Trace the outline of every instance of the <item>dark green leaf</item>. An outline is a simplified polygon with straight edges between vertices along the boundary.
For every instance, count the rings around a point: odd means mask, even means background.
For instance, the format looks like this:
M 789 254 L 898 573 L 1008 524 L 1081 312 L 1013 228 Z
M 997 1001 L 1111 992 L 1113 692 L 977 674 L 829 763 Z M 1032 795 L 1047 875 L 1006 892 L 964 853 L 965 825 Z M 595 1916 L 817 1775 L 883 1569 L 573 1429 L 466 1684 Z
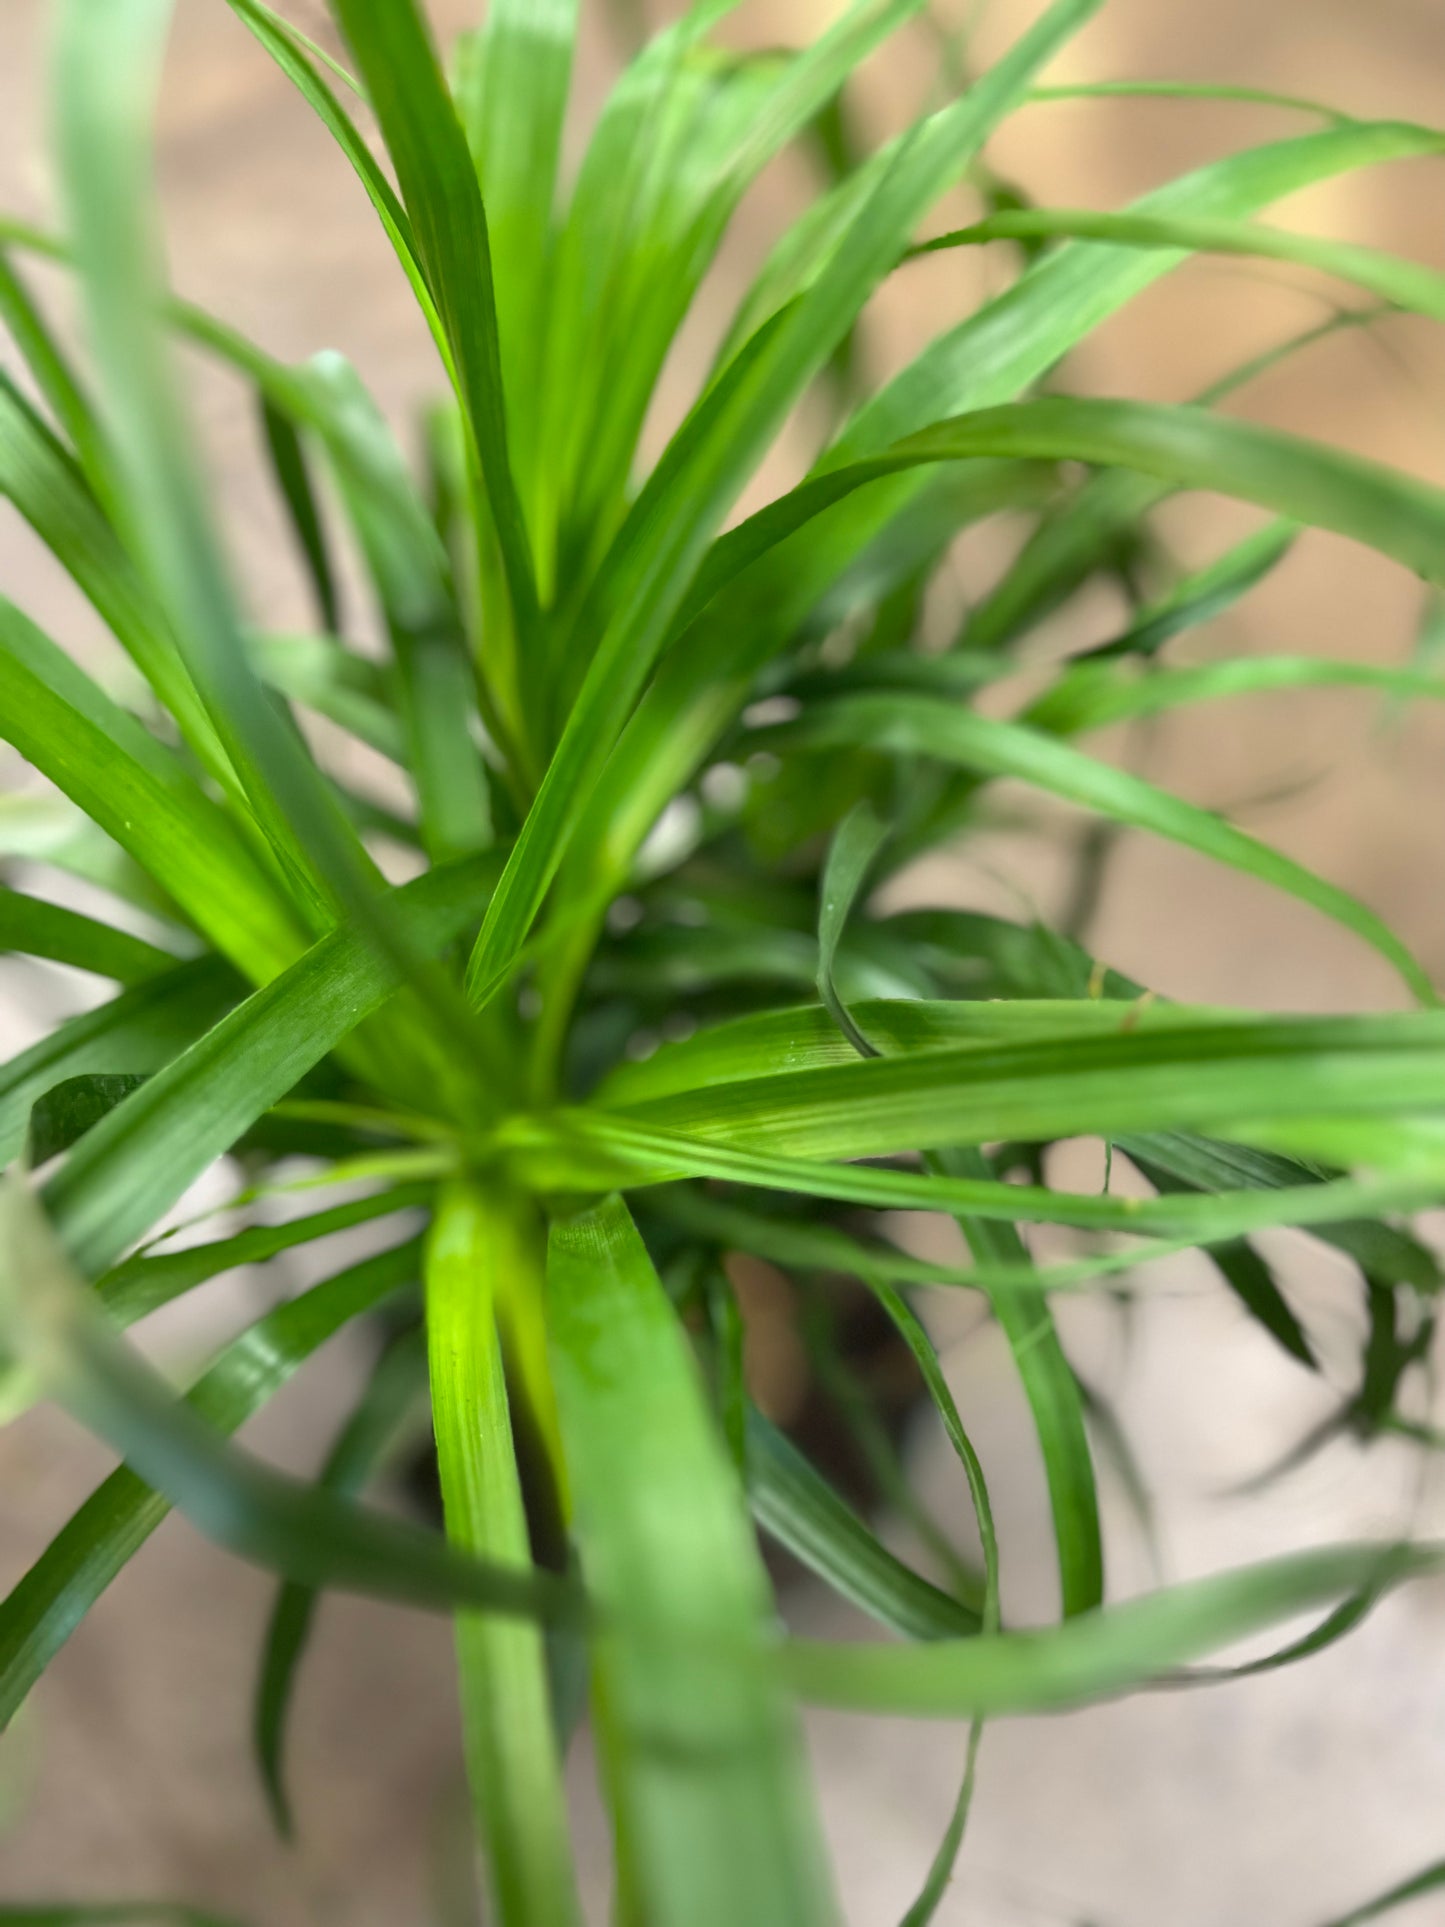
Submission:
M 86 1073 L 60 1082 L 41 1095 L 31 1108 L 26 1148 L 27 1162 L 36 1168 L 66 1150 L 146 1081 L 146 1073 Z

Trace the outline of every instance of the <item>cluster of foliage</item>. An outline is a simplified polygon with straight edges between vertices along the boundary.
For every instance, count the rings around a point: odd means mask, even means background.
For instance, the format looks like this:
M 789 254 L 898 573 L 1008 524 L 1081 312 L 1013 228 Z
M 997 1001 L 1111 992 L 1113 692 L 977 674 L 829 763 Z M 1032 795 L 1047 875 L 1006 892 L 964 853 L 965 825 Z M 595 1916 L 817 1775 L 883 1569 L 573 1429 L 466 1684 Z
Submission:
M 982 1721 L 1117 1694 L 1292 1614 L 1333 1609 L 1292 1659 L 1343 1633 L 1395 1581 L 1445 1565 L 1434 1545 L 1342 1545 L 1108 1605 L 1086 1397 L 1054 1330 L 1052 1293 L 1117 1285 L 1142 1260 L 1194 1246 L 1300 1369 L 1315 1368 L 1310 1335 L 1251 1239 L 1298 1226 L 1356 1268 L 1370 1336 L 1340 1425 L 1380 1429 L 1429 1339 L 1437 1267 L 1407 1218 L 1445 1199 L 1445 1022 L 1423 969 L 1369 908 L 1267 844 L 1079 746 L 1103 725 L 1257 691 L 1334 683 L 1438 700 L 1430 669 L 1256 655 L 1176 667 L 1166 645 L 1249 591 L 1306 525 L 1365 543 L 1429 581 L 1445 576 L 1445 492 L 1218 409 L 1262 362 L 1182 407 L 1067 397 L 1055 371 L 1090 330 L 1195 252 L 1303 263 L 1363 293 L 1346 323 L 1394 309 L 1445 320 L 1445 279 L 1415 264 L 1259 223 L 1270 204 L 1333 175 L 1445 148 L 1436 130 L 1301 111 L 1301 131 L 1228 155 L 1114 215 L 1029 207 L 987 168 L 984 148 L 1100 4 L 1055 0 L 1000 59 L 875 152 L 853 152 L 837 100 L 854 68 L 921 10 L 921 0 L 854 0 L 812 46 L 748 57 L 709 40 L 731 0 L 704 0 L 640 51 L 601 110 L 574 181 L 559 178 L 577 0 L 498 0 L 444 69 L 417 0 L 331 0 L 355 76 L 258 0 L 227 0 L 340 146 L 385 230 L 446 372 L 418 481 L 353 369 L 333 352 L 291 367 L 163 288 L 148 132 L 171 0 L 54 0 L 63 238 L 10 222 L 0 232 L 0 310 L 25 372 L 0 379 L 0 488 L 92 603 L 129 661 L 109 686 L 0 601 L 0 734 L 57 792 L 43 864 L 84 877 L 114 922 L 12 888 L 0 895 L 5 948 L 95 973 L 117 992 L 0 1069 L 0 1322 L 8 1412 L 56 1399 L 124 1459 L 0 1605 L 0 1713 L 7 1718 L 168 1509 L 282 1577 L 258 1692 L 257 1745 L 279 1823 L 286 1705 L 318 1591 L 344 1587 L 455 1613 L 466 1755 L 497 1919 L 517 1927 L 579 1920 L 560 1759 L 589 1696 L 615 1834 L 619 1918 L 642 1927 L 800 1927 L 837 1918 L 799 1742 L 800 1703 L 973 1722 L 967 1777 L 911 1923 L 934 1912 L 962 1834 Z M 1227 865 L 1343 924 L 1393 963 L 1418 1006 L 1395 1015 L 1296 1019 L 1173 1004 L 1098 963 L 1066 932 L 956 909 L 880 912 L 876 886 L 985 821 L 1000 778 Z M 751 1403 L 729 1262 L 766 1258 L 823 1310 L 851 1277 L 885 1312 L 963 1463 L 983 1556 L 937 1583 L 887 1549 L 822 1469 Z M 979 1293 L 1009 1342 L 1046 1471 L 1060 1578 L 1057 1625 L 1007 1631 L 985 1476 L 911 1299 L 922 1288 Z M 314 635 L 262 635 L 242 615 L 170 365 L 178 337 L 251 383 L 318 617 Z M 795 140 L 831 155 L 831 180 L 765 258 L 682 420 L 645 473 L 638 446 L 663 366 L 749 184 Z M 210 1279 L 368 1222 L 384 1241 L 241 1331 L 179 1398 L 120 1334 Z M 1016 276 L 873 394 L 852 392 L 850 345 L 870 297 L 921 248 L 1015 244 Z M 283 1477 L 229 1439 L 343 1325 L 371 1317 L 381 1356 L 320 1477 Z M 1198 574 L 1162 577 L 1146 518 L 1188 489 L 1233 496 L 1269 518 Z M 1028 537 L 948 647 L 928 635 L 929 588 L 962 529 L 1026 517 Z M 755 1526 L 894 1637 L 821 1644 L 783 1636 Z M 366 1506 L 360 1491 L 413 1425 L 419 1400 L 433 1423 L 446 1534 Z M 1035 628 L 1103 577 L 1125 587 L 1134 613 L 1117 638 L 1070 656 L 1030 654 L 1030 695 L 1000 716 Z M 842 395 L 841 423 L 800 484 L 743 520 L 735 505 L 803 400 Z M 230 1155 L 252 1200 L 291 1198 L 231 1235 L 178 1244 L 160 1235 L 189 1186 Z M 89 322 L 82 370 L 32 298 L 27 255 L 75 270 Z M 1142 1182 L 1085 1194 L 1058 1184 L 1055 1145 L 1101 1140 Z M 969 1263 L 925 1262 L 891 1236 L 897 1210 L 936 1212 L 961 1227 Z M 363 574 L 387 647 L 367 651 L 333 561 L 340 538 Z M 350 738 L 405 773 L 408 808 L 368 796 Z M 927 239 L 930 210 L 962 182 L 982 200 L 976 224 Z M 1068 1263 L 1036 1264 L 1027 1226 L 1077 1233 Z

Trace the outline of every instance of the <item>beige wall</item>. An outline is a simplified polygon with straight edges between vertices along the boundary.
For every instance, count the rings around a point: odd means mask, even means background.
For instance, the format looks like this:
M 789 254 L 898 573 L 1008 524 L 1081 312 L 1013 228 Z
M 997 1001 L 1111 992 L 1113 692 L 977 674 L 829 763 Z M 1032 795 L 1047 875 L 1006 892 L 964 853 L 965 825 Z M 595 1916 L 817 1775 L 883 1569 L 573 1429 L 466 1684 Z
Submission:
M 423 1919 L 428 1846 L 457 1789 L 446 1628 L 346 1601 L 327 1606 L 298 1709 L 294 1759 L 305 1841 L 290 1855 L 270 1840 L 246 1752 L 247 1697 L 268 1587 L 170 1524 L 89 1618 L 0 1752 L 0 1800 L 21 1812 L 0 1859 L 0 1896 L 168 1892 L 211 1901 L 267 1927 L 392 1927 Z M 1306 1927 L 1445 1848 L 1440 1792 L 1445 1710 L 1441 1594 L 1417 1592 L 1312 1669 L 1229 1692 L 1139 1703 L 991 1733 L 966 1871 L 940 1918 L 974 1927 L 1100 1922 L 1107 1927 Z M 408 408 L 436 379 L 407 297 L 348 172 L 218 0 L 183 0 L 164 112 L 163 171 L 176 282 L 286 356 L 343 347 L 393 410 Z M 1307 1426 L 1323 1395 L 1285 1367 L 1187 1267 L 1132 1335 L 1099 1318 L 1076 1326 L 1080 1356 L 1114 1389 L 1162 1498 L 1166 1568 L 1177 1575 L 1345 1531 L 1383 1530 L 1414 1496 L 1408 1459 L 1341 1446 L 1264 1500 L 1222 1503 L 1220 1493 Z M 1389 726 L 1359 697 L 1317 697 L 1169 722 L 1149 742 L 1146 767 L 1191 798 L 1243 808 L 1240 819 L 1375 903 L 1445 979 L 1445 731 L 1437 718 Z M 1438 0 L 1115 0 L 1068 56 L 1067 77 L 1232 78 L 1445 125 L 1445 11 Z M 1299 1007 L 1394 1002 L 1397 993 L 1369 954 L 1316 919 L 1218 872 L 1140 842 L 1125 850 L 1106 896 L 1097 942 L 1112 959 L 1172 993 Z M 819 1757 L 855 1921 L 896 1919 L 942 1828 L 962 1740 L 951 1730 L 819 1723 Z M 1182 398 L 1221 368 L 1323 311 L 1302 278 L 1217 263 L 1194 267 L 1142 301 L 1077 356 L 1076 380 L 1095 392 Z M 1255 413 L 1445 480 L 1445 353 L 1440 330 L 1396 320 L 1372 343 L 1344 337 L 1257 389 Z M 1120 103 L 1035 108 L 999 142 L 998 159 L 1047 199 L 1107 206 L 1222 149 L 1295 124 L 1272 109 Z M 1407 648 L 1417 586 L 1343 544 L 1314 537 L 1214 644 L 1400 660 Z M 952 1309 L 939 1328 L 999 1485 L 1018 1601 L 1037 1608 L 1047 1571 L 1038 1476 L 1006 1367 L 987 1337 L 965 1344 Z M 0 1438 L 0 1580 L 19 1573 L 105 1462 L 65 1426 L 41 1415 Z M 1445 266 L 1445 171 L 1415 164 L 1351 179 L 1302 199 L 1291 219 Z M 250 598 L 265 619 L 283 620 L 296 591 L 255 476 L 245 398 L 208 377 L 197 389 Z M 0 204 L 46 212 L 42 0 L 5 0 L 0 7 Z M 870 349 L 884 368 L 950 318 L 999 263 L 949 260 L 900 281 L 881 305 Z M 0 585 L 78 646 L 92 646 L 94 626 L 11 518 L 1 517 Z M 312 1462 L 345 1392 L 344 1351 L 278 1402 L 255 1438 L 294 1463 Z M 866 107 L 880 129 L 925 95 L 933 79 L 922 39 L 868 80 Z M 1330 1348 L 1346 1357 L 1355 1314 L 1341 1279 L 1317 1266 L 1291 1274 Z M 1033 836 L 994 840 L 981 855 L 1047 902 L 1061 868 Z M 797 166 L 777 168 L 726 261 L 735 276 L 797 194 Z M 1238 519 L 1211 504 L 1172 508 L 1167 527 L 1181 554 L 1202 561 Z M 170 1355 L 195 1353 L 261 1289 L 243 1280 L 208 1314 L 170 1323 Z M 788 39 L 832 9 L 795 1 L 747 8 L 738 31 Z M 926 887 L 972 902 L 997 895 L 979 860 L 932 871 Z M 29 1035 L 48 996 L 11 973 L 6 1033 Z M 996 49 L 1040 10 L 1029 0 L 994 0 L 982 35 Z M 947 1509 L 962 1511 L 949 1464 L 926 1442 L 921 1472 Z M 582 91 L 595 97 L 607 36 L 592 23 Z M 990 553 L 964 551 L 964 586 L 983 579 Z M 1122 1583 L 1148 1578 L 1137 1556 L 1124 1557 Z M 829 1625 L 828 1609 L 804 1598 L 802 1616 Z

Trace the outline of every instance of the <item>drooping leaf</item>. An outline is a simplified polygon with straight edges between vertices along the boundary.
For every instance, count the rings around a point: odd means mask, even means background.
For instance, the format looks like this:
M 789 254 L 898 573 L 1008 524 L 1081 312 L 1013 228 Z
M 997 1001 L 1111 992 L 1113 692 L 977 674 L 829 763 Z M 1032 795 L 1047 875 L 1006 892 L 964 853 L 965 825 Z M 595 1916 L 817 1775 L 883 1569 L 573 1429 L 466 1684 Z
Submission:
M 1149 1594 L 1040 1632 L 1011 1632 L 966 1640 L 890 1646 L 793 1642 L 785 1651 L 787 1674 L 804 1699 L 840 1708 L 938 1718 L 1063 1710 L 1139 1685 L 1195 1657 L 1368 1584 L 1394 1584 L 1440 1571 L 1445 1554 L 1438 1545 L 1364 1545 L 1331 1547 L 1245 1567 Z
M 43 1671 L 90 1608 L 169 1511 L 169 1500 L 125 1465 L 110 1475 L 81 1507 L 0 1606 L 0 1727 L 7 1723 Z M 417 1250 L 410 1244 L 369 1258 L 273 1310 L 230 1343 L 187 1395 L 193 1412 L 219 1434 L 234 1432 L 304 1363 L 311 1353 L 350 1320 L 378 1306 L 417 1275 Z
M 752 1406 L 747 1413 L 748 1494 L 753 1513 L 762 1528 L 834 1590 L 881 1623 L 910 1639 L 968 1635 L 978 1629 L 978 1617 L 970 1608 L 921 1577 L 886 1548 L 794 1445 Z
M 424 1379 L 424 1351 L 419 1327 L 413 1327 L 395 1338 L 380 1357 L 361 1397 L 338 1434 L 318 1477 L 320 1487 L 346 1498 L 359 1494 L 418 1410 Z M 319 1596 L 315 1589 L 293 1581 L 280 1588 L 266 1630 L 254 1704 L 253 1727 L 258 1764 L 274 1822 L 281 1834 L 289 1839 L 295 1831 L 284 1769 L 285 1737 L 297 1671 L 309 1640 Z
M 1414 994 L 1426 1003 L 1436 1000 L 1427 972 L 1383 920 L 1356 899 L 1247 833 L 1127 772 L 1110 767 L 1040 733 L 923 695 L 844 696 L 813 708 L 796 722 L 777 726 L 771 740 L 811 749 L 866 747 L 889 753 L 929 756 L 991 776 L 1014 778 L 1115 820 L 1163 836 L 1307 902 L 1360 936 L 1391 963 Z M 759 748 L 770 739 L 759 731 Z

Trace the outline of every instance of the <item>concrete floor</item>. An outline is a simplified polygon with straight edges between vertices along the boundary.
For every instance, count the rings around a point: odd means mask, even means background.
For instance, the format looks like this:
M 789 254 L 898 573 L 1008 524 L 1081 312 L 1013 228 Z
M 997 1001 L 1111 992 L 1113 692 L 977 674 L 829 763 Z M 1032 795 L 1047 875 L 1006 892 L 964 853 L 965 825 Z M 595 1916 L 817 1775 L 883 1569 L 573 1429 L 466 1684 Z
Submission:
M 297 1709 L 293 1766 L 304 1833 L 293 1851 L 271 1839 L 247 1754 L 248 1697 L 269 1585 L 170 1522 L 88 1618 L 0 1750 L 0 1898 L 166 1894 L 220 1906 L 261 1927 L 392 1927 L 447 1919 L 428 1893 L 458 1823 L 459 1774 L 448 1629 L 419 1617 L 343 1600 L 326 1604 Z M 1312 1927 L 1445 1851 L 1445 1591 L 1425 1587 L 1389 1602 L 1355 1638 L 1304 1669 L 1188 1697 L 1158 1696 L 989 1731 L 965 1864 L 939 1918 L 958 1927 Z M 175 282 L 286 356 L 341 346 L 399 417 L 435 384 L 425 340 L 352 180 L 218 0 L 182 0 L 164 116 L 163 169 Z M 1074 1354 L 1113 1395 L 1157 1497 L 1165 1574 L 1176 1578 L 1336 1536 L 1445 1525 L 1439 1482 L 1402 1448 L 1337 1446 L 1260 1497 L 1228 1492 L 1308 1428 L 1328 1397 L 1242 1321 L 1201 1268 L 1184 1263 L 1159 1280 L 1129 1326 L 1097 1306 L 1065 1308 Z M 1436 717 L 1385 728 L 1357 697 L 1318 695 L 1167 721 L 1151 744 L 1151 772 L 1198 801 L 1245 808 L 1242 820 L 1372 902 L 1445 980 L 1443 728 Z M 1445 122 L 1445 22 L 1438 0 L 1213 0 L 1115 0 L 1064 63 L 1068 76 L 1229 77 L 1332 99 L 1353 110 Z M 1306 911 L 1139 838 L 1112 872 L 1095 937 L 1104 955 L 1170 994 L 1296 1010 L 1391 1005 L 1398 994 L 1371 955 Z M 823 1719 L 811 1729 L 850 1922 L 875 1927 L 898 1916 L 922 1878 L 953 1795 L 963 1735 L 952 1727 Z M 1144 299 L 1078 356 L 1077 380 L 1096 391 L 1183 397 L 1230 362 L 1321 312 L 1298 278 L 1199 265 Z M 1107 205 L 1217 152 L 1287 125 L 1263 109 L 1116 104 L 1034 109 L 1000 143 L 998 159 L 1056 203 Z M 1445 355 L 1438 330 L 1398 321 L 1384 335 L 1393 357 L 1346 338 L 1261 386 L 1254 413 L 1445 479 Z M 1308 537 L 1236 625 L 1237 644 L 1398 661 L 1407 649 L 1417 587 L 1344 543 Z M 935 1313 L 948 1366 L 995 1483 L 1015 1616 L 1046 1615 L 1051 1581 L 1040 1475 L 1006 1357 L 965 1305 Z M 107 1463 L 61 1420 L 40 1413 L 0 1436 L 0 1584 L 19 1574 Z M 262 489 L 244 396 L 198 376 L 197 399 L 253 609 L 278 624 L 297 605 Z M 1290 219 L 1445 265 L 1438 166 L 1384 169 L 1302 198 Z M 44 0 L 0 6 L 0 203 L 25 214 L 50 206 L 42 143 Z M 267 1412 L 249 1442 L 291 1465 L 313 1464 L 343 1404 L 357 1358 L 345 1339 Z M 1036 837 L 1017 834 L 930 873 L 915 886 L 934 900 L 1003 903 L 993 869 L 1046 905 L 1058 899 L 1062 865 Z M 995 267 L 953 264 L 881 301 L 870 351 L 887 368 L 952 315 Z M 91 647 L 95 626 L 12 518 L 0 518 L 0 584 L 69 643 Z M 1280 1258 L 1333 1370 L 1345 1371 L 1359 1318 L 1344 1278 L 1284 1238 Z M 168 1323 L 158 1341 L 169 1361 L 194 1357 L 255 1307 L 260 1282 L 241 1278 Z M 1 984 L 7 1040 L 24 1042 L 75 987 L 11 965 Z M 779 166 L 722 267 L 735 276 L 797 193 L 797 171 Z M 922 43 L 871 77 L 866 101 L 881 125 L 928 82 Z M 1107 1497 L 1117 1591 L 1151 1583 L 1136 1529 L 1112 1480 Z M 1169 513 L 1180 552 L 1204 560 L 1238 518 L 1194 501 Z M 943 1513 L 964 1516 L 954 1464 L 931 1432 L 916 1440 L 918 1476 Z M 776 40 L 829 11 L 811 0 L 744 8 L 736 31 Z M 577 1828 L 595 1902 L 605 1902 L 598 1816 L 583 1800 Z M 800 1625 L 841 1631 L 843 1615 L 807 1589 L 789 1602 Z M 1039 9 L 995 0 L 985 32 L 999 46 Z M 593 20 L 581 92 L 594 99 L 607 54 Z M 1439 1898 L 1398 1914 L 1403 1927 L 1445 1920 Z M 668 389 L 677 400 L 697 335 Z

